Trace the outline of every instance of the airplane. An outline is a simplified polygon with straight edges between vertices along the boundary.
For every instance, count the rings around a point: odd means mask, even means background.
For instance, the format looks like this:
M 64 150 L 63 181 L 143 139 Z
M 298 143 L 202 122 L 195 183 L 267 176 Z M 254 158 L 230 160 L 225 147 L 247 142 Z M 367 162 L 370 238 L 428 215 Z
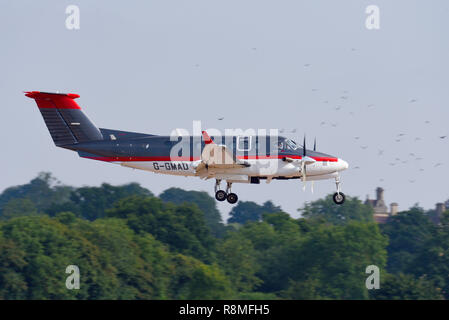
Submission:
M 119 164 L 125 167 L 144 170 L 162 174 L 199 177 L 203 179 L 215 179 L 215 198 L 219 201 L 227 201 L 231 204 L 235 204 L 239 198 L 231 189 L 233 183 L 242 183 L 259 184 L 262 179 L 269 183 L 273 180 L 301 179 L 304 184 L 308 181 L 312 181 L 312 192 L 314 180 L 335 179 L 336 191 L 333 195 L 333 201 L 338 205 L 344 204 L 345 196 L 340 189 L 340 172 L 348 168 L 348 163 L 340 158 L 316 151 L 316 138 L 313 150 L 307 150 L 305 136 L 302 147 L 289 138 L 275 135 L 249 135 L 211 136 L 205 131 L 201 131 L 201 135 L 181 136 L 165 136 L 100 128 L 96 127 L 83 112 L 75 100 L 81 96 L 71 93 L 55 93 L 36 91 L 26 91 L 24 95 L 35 100 L 51 136 L 56 146 L 77 152 L 79 157 Z M 221 181 L 226 181 L 226 190 L 221 189 Z

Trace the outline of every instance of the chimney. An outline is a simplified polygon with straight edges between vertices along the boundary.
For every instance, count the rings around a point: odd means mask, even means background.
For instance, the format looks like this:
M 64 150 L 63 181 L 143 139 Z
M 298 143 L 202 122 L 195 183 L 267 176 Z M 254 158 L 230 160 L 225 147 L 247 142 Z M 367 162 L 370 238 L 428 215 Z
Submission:
M 390 216 L 393 216 L 397 214 L 398 212 L 398 204 L 396 203 L 391 203 L 390 206 Z
M 441 217 L 442 213 L 446 210 L 445 209 L 444 203 L 437 203 L 436 206 L 436 213 L 438 217 Z
M 384 189 L 383 189 L 380 187 L 379 186 L 376 190 L 377 200 L 379 201 L 383 201 L 384 199 L 383 194 L 384 196 Z

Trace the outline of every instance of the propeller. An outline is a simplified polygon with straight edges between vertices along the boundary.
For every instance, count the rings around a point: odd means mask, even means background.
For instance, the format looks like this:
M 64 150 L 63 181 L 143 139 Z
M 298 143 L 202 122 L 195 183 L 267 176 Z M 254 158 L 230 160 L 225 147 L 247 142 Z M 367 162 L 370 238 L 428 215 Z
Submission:
M 307 172 L 306 165 L 315 163 L 317 161 L 316 160 L 312 158 L 307 156 L 306 137 L 306 135 L 304 135 L 303 144 L 303 155 L 301 161 L 301 172 L 302 176 L 301 178 L 303 182 L 303 190 L 304 192 L 306 188 L 307 176 Z M 315 137 L 314 146 L 314 152 L 316 149 L 316 139 Z M 313 180 L 312 182 L 312 194 L 313 192 Z

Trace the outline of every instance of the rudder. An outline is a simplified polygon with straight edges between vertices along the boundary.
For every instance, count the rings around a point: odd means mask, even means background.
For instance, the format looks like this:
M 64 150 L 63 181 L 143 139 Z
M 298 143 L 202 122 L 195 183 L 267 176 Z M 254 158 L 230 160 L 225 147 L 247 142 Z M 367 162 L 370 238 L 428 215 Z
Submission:
M 42 115 L 52 138 L 56 146 L 61 146 L 75 144 L 81 142 L 100 140 L 104 139 L 100 131 L 87 117 L 82 111 L 80 107 L 74 100 L 80 95 L 70 93 L 66 94 L 60 93 L 51 93 L 35 91 L 25 92 L 26 96 L 35 100 Z

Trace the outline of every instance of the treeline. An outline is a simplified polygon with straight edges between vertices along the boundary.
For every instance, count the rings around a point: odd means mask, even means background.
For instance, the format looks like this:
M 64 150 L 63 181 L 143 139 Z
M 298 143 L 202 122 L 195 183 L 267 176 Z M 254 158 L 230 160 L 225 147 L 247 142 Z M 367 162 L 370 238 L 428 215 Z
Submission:
M 330 196 L 311 203 L 301 209 L 303 218 L 295 219 L 269 201 L 262 205 L 242 201 L 232 208 L 227 224 L 223 223 L 214 199 L 204 192 L 188 191 L 177 188 L 168 189 L 157 197 L 148 190 L 135 183 L 118 186 L 103 184 L 98 187 L 85 187 L 77 188 L 61 184 L 48 173 L 42 173 L 27 184 L 8 188 L 0 194 L 0 299 L 449 299 L 449 214 L 444 214 L 439 225 L 430 222 L 434 212 L 424 210 L 416 206 L 399 214 L 380 226 L 374 222 L 372 208 L 349 196 L 343 206 L 335 206 Z M 367 290 L 365 282 L 368 275 L 365 271 L 368 264 L 380 267 L 380 290 Z M 67 265 L 77 265 L 80 270 L 80 290 L 66 289 Z

